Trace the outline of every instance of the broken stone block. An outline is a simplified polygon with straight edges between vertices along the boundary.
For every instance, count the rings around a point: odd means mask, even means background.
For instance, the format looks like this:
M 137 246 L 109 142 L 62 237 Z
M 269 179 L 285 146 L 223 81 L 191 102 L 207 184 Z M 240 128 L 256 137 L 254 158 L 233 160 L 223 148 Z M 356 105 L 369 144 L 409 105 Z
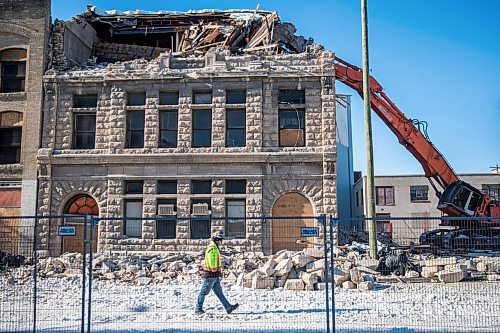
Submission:
M 327 283 L 321 282 L 317 283 L 316 286 L 317 290 L 325 290 L 326 284 Z M 328 289 L 331 290 L 332 288 L 332 284 L 330 281 L 328 284 Z
M 320 259 L 309 263 L 305 266 L 307 272 L 310 272 L 318 270 L 323 269 L 325 268 L 325 264 L 324 259 Z
M 342 283 L 342 288 L 345 289 L 356 289 L 356 285 L 353 282 L 349 281 L 344 281 L 346 282 Z
M 362 274 L 358 269 L 354 268 L 350 270 L 350 277 L 351 281 L 357 285 L 365 281 Z
M 461 270 L 465 272 L 467 272 L 467 264 L 463 263 L 459 263 L 452 265 L 448 265 L 444 266 L 444 269 L 447 270 Z
M 255 289 L 271 289 L 274 287 L 274 283 L 275 281 L 274 277 L 261 277 L 257 275 L 255 275 L 254 277 L 253 275 L 252 283 L 251 287 Z
M 313 273 L 301 272 L 302 273 L 300 277 L 305 284 L 308 285 L 312 285 L 318 282 L 319 279 L 317 275 Z
M 465 277 L 465 273 L 461 270 L 445 270 L 441 271 L 436 274 L 439 280 L 440 281 L 446 283 L 453 283 L 458 282 L 464 279 Z
M 284 289 L 293 290 L 304 290 L 305 284 L 304 286 L 304 282 L 300 279 L 288 279 L 285 284 L 284 287 Z
M 500 281 L 500 274 L 490 274 L 486 276 L 487 281 Z
M 488 266 L 486 262 L 482 261 L 481 261 L 476 264 L 476 270 L 480 272 L 487 272 L 488 270 Z
M 309 256 L 310 256 L 316 259 L 325 257 L 324 256 L 324 252 L 323 248 L 305 248 L 303 251 L 304 255 Z
M 138 286 L 142 286 L 149 285 L 152 281 L 152 279 L 147 277 L 141 277 L 136 279 L 136 283 L 134 283 Z
M 432 259 L 424 260 L 422 264 L 424 266 L 439 266 L 452 265 L 457 263 L 457 258 L 455 257 L 450 257 L 448 258 L 436 258 Z
M 422 277 L 426 278 L 430 278 L 435 276 L 436 274 L 437 273 L 443 269 L 443 267 L 441 266 L 424 266 L 423 268 L 422 266 L 422 271 L 421 273 Z
M 238 286 L 244 288 L 251 288 L 252 284 L 252 280 L 249 280 L 245 279 L 245 273 L 244 275 L 243 273 L 238 276 L 237 285 Z
M 264 274 L 264 275 L 269 277 L 270 276 L 274 274 L 274 267 L 271 266 L 266 263 L 265 265 L 258 269 Z
M 350 273 L 344 272 L 339 269 L 335 268 L 334 271 L 334 276 L 333 278 L 336 285 L 339 286 L 343 284 L 345 282 L 351 279 Z
M 325 279 L 325 271 L 323 270 L 317 270 L 309 273 L 314 274 L 318 276 L 318 282 L 323 282 Z
M 304 267 L 315 260 L 312 256 L 310 256 L 299 254 L 299 255 L 292 257 L 292 259 L 293 263 L 296 268 L 302 268 Z
M 373 270 L 377 269 L 377 268 L 379 264 L 379 260 L 375 259 L 365 259 L 361 260 L 356 260 L 355 263 L 356 266 L 360 266 L 368 268 Z
M 417 278 L 419 277 L 419 273 L 413 270 L 410 270 L 406 272 L 405 275 L 406 278 Z
M 316 290 L 315 287 L 315 285 L 314 284 L 310 285 L 306 284 L 304 288 L 305 291 L 312 291 Z
M 370 281 L 365 281 L 367 282 L 362 282 L 356 285 L 358 290 L 367 291 L 373 289 L 374 285 L 374 283 Z
M 289 273 L 293 266 L 293 261 L 289 258 L 285 259 L 282 259 L 284 260 L 278 262 L 278 263 L 274 269 L 276 276 L 281 276 Z

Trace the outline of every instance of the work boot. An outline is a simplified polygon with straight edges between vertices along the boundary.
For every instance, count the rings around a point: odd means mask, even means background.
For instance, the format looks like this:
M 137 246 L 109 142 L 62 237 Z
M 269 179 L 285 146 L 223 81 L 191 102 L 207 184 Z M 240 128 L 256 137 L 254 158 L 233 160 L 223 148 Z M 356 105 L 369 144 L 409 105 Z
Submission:
M 237 303 L 233 305 L 231 305 L 227 310 L 226 308 L 227 314 L 230 314 L 239 307 L 239 304 Z
M 205 312 L 202 310 L 196 310 L 195 313 L 195 315 L 203 315 Z

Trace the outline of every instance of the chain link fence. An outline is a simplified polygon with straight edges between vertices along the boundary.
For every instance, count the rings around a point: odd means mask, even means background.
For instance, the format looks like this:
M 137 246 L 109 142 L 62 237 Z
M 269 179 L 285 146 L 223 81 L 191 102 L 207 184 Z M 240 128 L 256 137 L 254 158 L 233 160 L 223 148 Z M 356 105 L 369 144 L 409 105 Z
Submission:
M 48 217 L 0 217 L 0 292 L 1 332 L 315 332 L 497 332 L 500 315 L 500 256 L 496 247 L 497 231 L 486 232 L 481 229 L 460 235 L 453 250 L 443 248 L 445 232 L 420 235 L 439 226 L 444 218 L 377 218 L 379 259 L 370 260 L 366 219 L 336 219 L 332 217 L 271 217 L 213 218 L 195 217 L 108 218 L 65 216 Z M 229 315 L 212 291 L 205 299 L 203 315 L 195 315 L 195 305 L 202 281 L 199 271 L 211 233 L 221 228 L 226 234 L 222 249 L 224 272 L 221 282 L 223 293 L 231 304 L 239 303 L 240 307 Z M 105 231 L 114 231 L 115 238 L 99 239 Z M 470 219 L 469 225 L 484 225 L 485 219 Z M 50 243 L 42 238 L 50 234 Z

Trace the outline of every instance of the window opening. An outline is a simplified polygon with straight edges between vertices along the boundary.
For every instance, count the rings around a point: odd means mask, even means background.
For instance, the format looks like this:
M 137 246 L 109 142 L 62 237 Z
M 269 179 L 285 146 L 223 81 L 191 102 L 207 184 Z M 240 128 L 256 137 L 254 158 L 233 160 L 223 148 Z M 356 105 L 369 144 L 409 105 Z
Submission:
M 74 114 L 74 132 L 73 149 L 95 149 L 96 120 L 96 113 L 92 114 Z
M 140 148 L 144 147 L 144 122 L 145 124 L 144 115 L 144 111 L 129 111 L 127 114 L 127 141 L 126 148 Z
M 178 122 L 178 111 L 160 111 L 160 147 L 177 147 Z

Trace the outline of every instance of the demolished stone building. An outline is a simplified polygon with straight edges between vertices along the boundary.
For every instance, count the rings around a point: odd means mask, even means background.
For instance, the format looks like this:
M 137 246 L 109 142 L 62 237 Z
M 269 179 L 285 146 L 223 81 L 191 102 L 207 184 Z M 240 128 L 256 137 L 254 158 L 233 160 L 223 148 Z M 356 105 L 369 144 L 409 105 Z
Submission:
M 38 152 L 39 170 L 38 208 L 41 215 L 89 213 L 102 217 L 96 234 L 98 251 L 118 251 L 201 250 L 213 231 L 223 228 L 230 245 L 241 249 L 271 253 L 281 249 L 300 246 L 288 235 L 303 226 L 319 226 L 315 219 L 299 220 L 296 227 L 287 221 L 251 219 L 264 216 L 314 216 L 337 213 L 337 163 L 333 53 L 296 34 L 293 25 L 281 22 L 276 13 L 263 11 L 206 11 L 182 13 L 172 12 L 105 12 L 89 6 L 87 11 L 70 21 L 55 21 L 52 31 L 50 53 L 51 64 L 43 79 L 45 93 L 41 147 Z M 81 249 L 81 244 L 63 244 L 53 220 L 41 220 L 41 247 L 50 249 L 50 254 Z M 158 216 L 174 216 L 178 219 L 147 220 Z M 250 219 L 227 220 L 217 218 L 242 216 Z M 126 220 L 135 216 L 145 220 Z

